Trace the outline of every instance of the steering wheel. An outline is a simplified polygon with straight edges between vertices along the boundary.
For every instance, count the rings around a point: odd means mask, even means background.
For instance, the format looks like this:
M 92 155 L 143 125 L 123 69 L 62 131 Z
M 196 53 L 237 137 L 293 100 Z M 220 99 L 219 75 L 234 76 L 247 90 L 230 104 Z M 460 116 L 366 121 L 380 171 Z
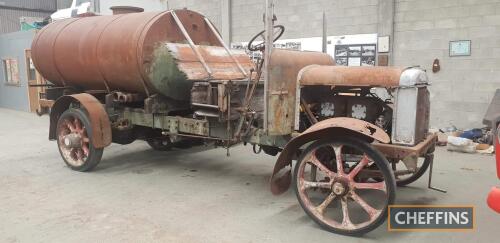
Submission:
M 263 30 L 253 37 L 248 44 L 247 48 L 251 51 L 262 51 L 265 47 L 265 35 L 264 37 L 265 30 Z M 285 27 L 282 25 L 275 25 L 273 31 L 274 29 L 273 34 L 274 38 L 273 43 L 280 38 L 283 34 L 285 30 Z M 253 44 L 259 36 L 260 37 L 262 38 L 262 43 L 256 44 L 258 45 L 253 46 Z

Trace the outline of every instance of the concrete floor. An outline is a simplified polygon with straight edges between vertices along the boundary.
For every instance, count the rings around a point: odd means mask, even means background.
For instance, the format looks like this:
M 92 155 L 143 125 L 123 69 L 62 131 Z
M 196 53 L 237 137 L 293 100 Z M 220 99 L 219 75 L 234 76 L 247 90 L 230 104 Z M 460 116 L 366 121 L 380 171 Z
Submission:
M 446 194 L 426 189 L 426 180 L 422 178 L 410 187 L 399 188 L 397 195 L 397 204 L 468 204 L 476 206 L 476 231 L 466 233 L 445 233 L 417 232 L 397 233 L 387 232 L 385 224 L 361 238 L 346 237 L 329 233 L 321 229 L 304 214 L 291 190 L 282 196 L 274 196 L 270 193 L 268 182 L 275 158 L 265 155 L 254 155 L 249 147 L 240 146 L 231 150 L 232 157 L 226 157 L 223 149 L 204 151 L 199 150 L 162 152 L 152 151 L 145 142 L 139 141 L 127 146 L 113 145 L 105 150 L 103 160 L 93 173 L 80 173 L 72 171 L 65 166 L 57 150 L 55 142 L 48 142 L 48 117 L 0 109 L 0 242 L 273 242 L 371 242 L 375 241 L 392 242 L 492 242 L 499 237 L 500 216 L 489 210 L 484 201 L 490 186 L 500 185 L 494 174 L 494 156 L 451 153 L 440 147 L 436 152 L 435 185 L 449 190 Z

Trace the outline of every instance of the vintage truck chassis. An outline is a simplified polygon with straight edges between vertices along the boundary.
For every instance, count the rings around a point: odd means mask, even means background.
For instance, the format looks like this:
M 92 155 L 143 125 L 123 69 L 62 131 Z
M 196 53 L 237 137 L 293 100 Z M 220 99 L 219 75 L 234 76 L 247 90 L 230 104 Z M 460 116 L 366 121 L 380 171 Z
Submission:
M 312 219 L 329 231 L 349 235 L 357 235 L 371 231 L 385 220 L 387 207 L 394 202 L 396 185 L 406 185 L 420 178 L 432 164 L 436 136 L 428 133 L 429 109 L 428 81 L 425 71 L 418 68 L 336 67 L 332 58 L 328 54 L 274 49 L 267 38 L 261 48 L 263 58 L 254 64 L 243 51 L 229 50 L 209 20 L 191 10 L 174 10 L 156 15 L 144 13 L 148 30 L 139 33 L 145 46 L 129 65 L 136 66 L 135 58 L 141 59 L 146 67 L 138 65 L 139 72 L 124 69 L 126 82 L 120 83 L 120 73 L 113 70 L 102 70 L 102 67 L 121 69 L 126 65 L 109 64 L 104 57 L 99 57 L 91 73 L 85 74 L 92 80 L 87 88 L 85 78 L 65 79 L 78 73 L 77 62 L 60 64 L 55 56 L 50 58 L 56 66 L 64 65 L 67 69 L 54 69 L 35 60 L 35 64 L 44 76 L 53 77 L 58 85 L 47 90 L 47 100 L 55 101 L 50 114 L 49 140 L 56 140 L 62 157 L 69 167 L 78 171 L 90 171 L 100 162 L 103 149 L 112 143 L 128 144 L 138 139 L 146 140 L 155 150 L 167 150 L 173 147 L 183 148 L 211 143 L 227 149 L 241 143 L 252 146 L 254 151 L 275 156 L 279 154 L 270 182 L 271 191 L 275 194 L 283 194 L 292 184 L 301 206 Z M 35 56 L 43 54 L 42 47 L 59 41 L 52 34 L 64 31 L 80 21 L 75 19 L 62 24 L 53 24 L 43 29 L 33 44 Z M 170 39 L 150 46 L 145 38 L 160 38 L 150 31 L 156 27 L 151 21 L 165 21 Z M 109 32 L 127 29 L 118 22 L 132 23 L 141 19 L 141 13 L 119 18 L 104 17 L 103 21 L 111 26 Z M 373 89 L 385 90 L 391 98 L 383 99 L 374 94 Z M 80 25 L 97 23 L 99 19 L 81 21 Z M 129 55 L 126 49 L 119 49 L 120 55 Z M 358 205 L 358 212 L 352 213 L 352 204 Z M 105 37 L 102 45 L 111 48 Z M 66 45 L 72 45 L 70 41 L 59 40 Z M 126 79 L 135 75 L 138 80 Z M 102 83 L 95 81 L 102 78 Z

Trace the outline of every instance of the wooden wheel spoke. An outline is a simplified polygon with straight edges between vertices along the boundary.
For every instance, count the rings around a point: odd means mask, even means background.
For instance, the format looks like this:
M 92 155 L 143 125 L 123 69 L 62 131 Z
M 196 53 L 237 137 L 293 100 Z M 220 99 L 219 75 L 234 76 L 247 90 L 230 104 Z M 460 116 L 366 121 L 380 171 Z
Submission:
M 318 168 L 320 170 L 332 177 L 335 176 L 335 173 L 330 170 L 322 163 L 317 158 L 314 151 L 314 153 L 311 156 L 310 160 L 308 162 L 312 164 Z
M 69 152 L 70 157 L 74 160 L 77 160 L 77 152 L 75 148 L 71 148 Z
M 317 167 L 315 165 L 311 165 L 310 180 L 314 182 L 317 181 L 316 176 L 317 178 Z
M 65 120 L 64 123 L 67 128 L 72 132 L 76 131 L 76 129 L 73 123 L 68 120 Z
M 376 218 L 381 212 L 381 210 L 378 210 L 372 207 L 364 200 L 358 195 L 354 192 L 351 193 L 351 198 L 361 206 L 367 213 L 369 215 L 370 221 Z
M 343 217 L 342 223 L 342 227 L 347 228 L 345 229 L 350 229 L 355 228 L 353 223 L 351 221 L 349 214 L 349 212 L 347 204 L 347 199 L 343 198 L 341 201 Z
M 386 192 L 386 186 L 385 181 L 381 181 L 383 182 L 369 183 L 354 183 L 354 187 L 357 189 L 367 189 L 378 190 Z
M 83 143 L 82 148 L 84 155 L 88 157 L 90 151 L 89 150 L 88 144 L 84 144 Z
M 76 156 L 77 160 L 83 160 L 84 153 L 82 149 L 76 149 Z
M 349 172 L 349 179 L 354 179 L 355 176 L 366 166 L 367 166 L 370 160 L 369 159 L 366 155 L 364 155 L 360 162 L 356 165 L 356 167 Z
M 78 132 L 81 132 L 82 128 L 82 126 L 81 121 L 77 118 L 75 116 L 74 120 L 74 124 L 75 128 Z
M 63 124 L 60 129 L 60 131 L 58 135 L 61 139 L 66 135 L 70 134 L 71 132 L 71 130 L 64 124 Z
M 342 145 L 332 145 L 332 147 L 334 150 L 336 158 L 336 163 L 337 171 L 339 175 L 344 175 L 344 170 L 342 156 Z
M 336 197 L 336 196 L 333 192 L 329 194 L 321 204 L 316 207 L 316 210 L 321 214 L 319 215 L 324 215 L 326 209 L 333 201 Z
M 304 189 L 315 188 L 320 188 L 329 189 L 331 188 L 331 184 L 328 182 L 317 182 L 307 181 L 303 180 L 302 183 Z

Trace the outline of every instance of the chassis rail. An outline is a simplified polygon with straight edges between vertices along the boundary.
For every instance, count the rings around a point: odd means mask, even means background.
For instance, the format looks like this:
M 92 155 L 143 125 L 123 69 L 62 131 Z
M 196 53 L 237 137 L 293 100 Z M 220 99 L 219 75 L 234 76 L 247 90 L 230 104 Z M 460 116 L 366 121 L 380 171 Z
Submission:
M 416 145 L 412 147 L 392 144 L 375 143 L 372 145 L 388 158 L 397 159 L 401 160 L 406 158 L 409 156 L 422 157 L 426 155 L 428 151 L 432 149 L 435 144 L 437 140 L 437 135 L 435 134 L 426 136 L 428 137 Z

